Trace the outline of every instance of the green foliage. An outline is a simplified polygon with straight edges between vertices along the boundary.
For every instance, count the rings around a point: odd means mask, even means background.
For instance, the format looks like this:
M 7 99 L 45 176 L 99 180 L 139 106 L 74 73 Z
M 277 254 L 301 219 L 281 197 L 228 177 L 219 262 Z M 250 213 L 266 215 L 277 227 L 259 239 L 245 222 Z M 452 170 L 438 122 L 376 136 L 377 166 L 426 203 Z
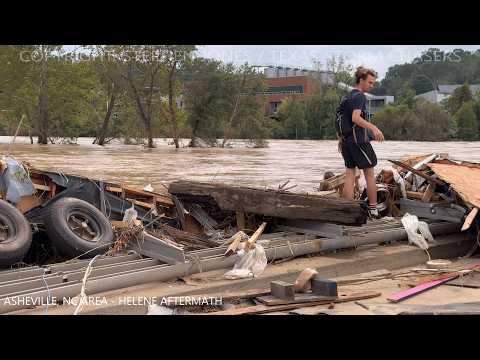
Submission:
M 470 141 L 477 140 L 479 137 L 477 120 L 475 115 L 474 104 L 471 100 L 467 102 L 465 102 L 455 114 L 454 117 L 458 127 L 457 139 L 464 140 Z
M 395 105 L 388 105 L 375 114 L 373 122 L 381 129 L 387 139 L 392 140 L 431 141 L 445 141 L 451 139 L 455 134 L 455 124 L 452 118 L 441 106 L 424 101 L 417 101 L 411 109 L 407 104 Z
M 473 95 L 470 90 L 468 83 L 465 84 L 455 89 L 452 95 L 445 100 L 445 105 L 447 109 L 451 114 L 455 114 L 463 105 L 465 103 L 469 102 L 473 100 Z
M 306 132 L 306 125 L 305 116 L 306 106 L 304 102 L 296 100 L 296 99 L 292 97 L 284 100 L 280 106 L 278 113 L 278 117 L 282 125 L 282 134 L 284 138 L 290 138 L 299 139 L 303 138 Z

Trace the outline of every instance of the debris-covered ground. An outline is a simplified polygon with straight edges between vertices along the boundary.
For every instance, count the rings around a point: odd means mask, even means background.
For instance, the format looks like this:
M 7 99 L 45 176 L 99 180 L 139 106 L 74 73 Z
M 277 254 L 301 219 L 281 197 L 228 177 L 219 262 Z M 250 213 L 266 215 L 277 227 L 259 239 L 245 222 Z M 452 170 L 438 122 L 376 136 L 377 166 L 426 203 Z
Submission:
M 0 274 L 0 313 L 13 311 L 29 305 L 11 304 L 11 298 L 32 296 L 42 299 L 80 297 L 152 282 L 188 279 L 189 275 L 222 270 L 222 279 L 235 288 L 235 282 L 261 278 L 272 265 L 307 256 L 321 257 L 331 252 L 406 241 L 420 249 L 430 270 L 413 274 L 417 279 L 408 284 L 415 295 L 415 285 L 429 289 L 430 283 L 454 281 L 458 276 L 477 272 L 476 268 L 448 269 L 433 269 L 439 256 L 433 251 L 444 246 L 437 241 L 439 237 L 457 234 L 470 244 L 462 255 L 473 256 L 479 244 L 480 165 L 449 159 L 447 154 L 429 154 L 391 161 L 393 166 L 381 170 L 377 177 L 379 209 L 383 219 L 369 220 L 366 209 L 366 193 L 363 178 L 359 176 L 356 186 L 356 201 L 341 199 L 344 175 L 327 174 L 315 193 L 294 193 L 295 184 L 284 183 L 273 189 L 232 186 L 214 182 L 206 183 L 174 181 L 166 189 L 157 189 L 147 186 L 142 190 L 119 184 L 37 169 L 7 157 L 2 160 L 0 215 L 2 230 L 0 238 L 0 264 L 4 269 Z M 299 278 L 270 283 L 259 292 L 248 295 L 250 306 L 222 308 L 220 313 L 235 314 L 258 313 L 296 309 L 299 304 L 338 306 L 334 304 L 364 300 L 380 296 L 377 292 L 361 286 L 363 280 L 356 284 L 358 290 L 342 292 L 345 287 L 332 277 L 317 273 L 314 265 L 299 272 Z M 181 311 L 219 313 L 217 304 L 206 308 L 185 308 Z M 398 280 L 395 274 L 384 275 L 386 280 Z M 157 313 L 169 312 L 165 309 L 157 308 Z M 450 257 L 448 252 L 439 257 Z

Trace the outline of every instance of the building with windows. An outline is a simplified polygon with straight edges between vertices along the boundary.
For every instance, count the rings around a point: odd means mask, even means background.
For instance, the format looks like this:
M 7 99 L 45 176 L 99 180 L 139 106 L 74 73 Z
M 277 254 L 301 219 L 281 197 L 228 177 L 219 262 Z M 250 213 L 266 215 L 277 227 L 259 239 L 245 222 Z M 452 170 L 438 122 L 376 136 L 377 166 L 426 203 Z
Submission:
M 265 82 L 268 88 L 265 92 L 257 93 L 267 97 L 267 107 L 266 111 L 268 115 L 275 115 L 281 103 L 285 98 L 290 97 L 300 100 L 304 100 L 318 89 L 318 82 L 331 83 L 333 80 L 333 76 L 330 72 L 315 71 L 297 68 L 281 67 L 275 67 L 271 66 L 264 69 Z
M 439 104 L 445 99 L 451 96 L 455 90 L 463 84 L 455 84 L 453 85 L 438 85 L 437 89 L 424 93 L 415 96 L 415 99 L 421 98 L 429 102 Z M 480 84 L 476 84 L 472 85 L 468 85 L 473 95 L 480 91 Z
M 318 83 L 333 84 L 333 73 L 325 71 L 315 71 L 296 68 L 282 67 L 275 67 L 271 66 L 264 69 L 265 80 L 268 88 L 265 92 L 257 94 L 267 95 L 267 107 L 266 112 L 270 117 L 275 115 L 281 103 L 285 98 L 290 97 L 300 100 L 305 100 L 318 89 Z M 373 114 L 386 104 L 394 102 L 394 96 L 379 96 L 370 94 L 366 94 L 368 102 L 367 107 L 370 113 Z M 354 88 L 343 83 L 339 83 L 338 86 L 343 89 L 349 91 Z

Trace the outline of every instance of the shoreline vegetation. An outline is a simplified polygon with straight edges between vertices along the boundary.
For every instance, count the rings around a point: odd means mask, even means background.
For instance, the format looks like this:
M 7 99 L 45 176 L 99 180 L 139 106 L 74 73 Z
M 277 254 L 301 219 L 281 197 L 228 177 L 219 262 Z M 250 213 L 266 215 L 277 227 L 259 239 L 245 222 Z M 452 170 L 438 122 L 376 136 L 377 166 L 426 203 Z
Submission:
M 187 146 L 229 148 L 236 139 L 243 139 L 248 147 L 268 147 L 268 139 L 323 140 L 335 140 L 334 119 L 336 108 L 344 92 L 336 85 L 339 81 L 353 86 L 353 68 L 342 56 L 330 58 L 325 64 L 313 60 L 317 69 L 333 72 L 333 84 L 319 83 L 316 91 L 303 102 L 292 97 L 284 100 L 274 116 L 266 116 L 266 87 L 264 76 L 248 64 L 237 66 L 212 59 L 196 57 L 196 45 L 107 45 L 82 46 L 74 52 L 67 52 L 63 45 L 1 45 L 0 50 L 0 136 L 28 136 L 32 144 L 76 144 L 78 137 L 93 137 L 93 144 L 104 145 L 113 141 L 155 148 L 154 138 L 169 138 L 171 146 L 181 147 L 180 139 L 190 139 Z M 436 49 L 428 49 L 410 63 L 393 65 L 372 93 L 379 95 L 395 95 L 395 103 L 385 106 L 374 115 L 372 121 L 381 128 L 388 140 L 421 141 L 480 141 L 480 93 L 472 93 L 468 84 L 480 84 L 480 51 L 472 52 L 457 49 L 448 54 Z M 438 105 L 414 97 L 434 89 L 439 84 L 461 84 L 450 97 Z

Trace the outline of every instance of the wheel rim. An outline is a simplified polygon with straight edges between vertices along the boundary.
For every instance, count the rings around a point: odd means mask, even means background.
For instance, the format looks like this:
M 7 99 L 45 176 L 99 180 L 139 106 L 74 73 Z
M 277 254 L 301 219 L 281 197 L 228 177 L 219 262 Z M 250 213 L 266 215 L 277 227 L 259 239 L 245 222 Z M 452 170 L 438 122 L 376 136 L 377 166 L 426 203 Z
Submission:
M 99 242 L 101 235 L 100 228 L 97 222 L 93 217 L 81 212 L 74 211 L 69 214 L 67 218 L 67 222 L 68 226 L 73 233 L 84 240 L 91 242 Z
M 0 214 L 0 244 L 10 242 L 14 240 L 15 238 L 16 233 L 16 229 L 14 225 L 10 219 L 2 214 Z

